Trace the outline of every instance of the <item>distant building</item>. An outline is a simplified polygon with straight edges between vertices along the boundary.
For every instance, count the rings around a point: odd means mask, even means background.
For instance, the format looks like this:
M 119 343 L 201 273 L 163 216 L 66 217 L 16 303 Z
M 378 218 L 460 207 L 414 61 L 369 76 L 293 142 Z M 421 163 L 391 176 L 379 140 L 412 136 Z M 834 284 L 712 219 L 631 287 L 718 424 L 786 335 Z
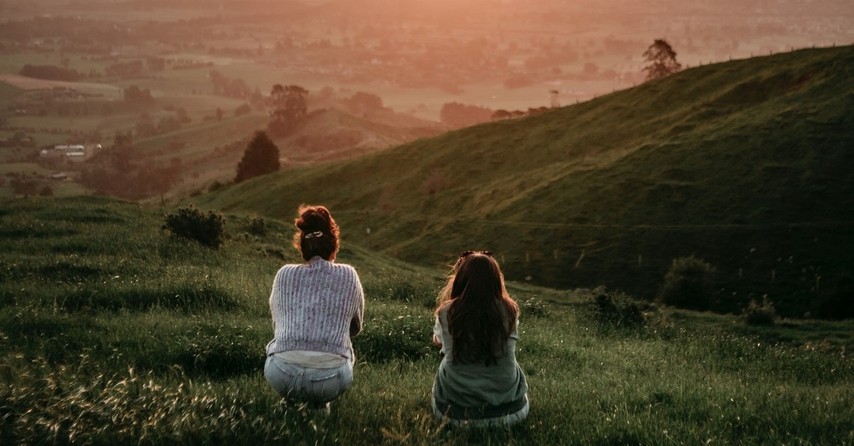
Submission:
M 58 145 L 54 146 L 54 150 L 67 153 L 72 152 L 81 152 L 85 153 L 86 149 L 84 145 L 78 144 L 73 144 L 71 145 Z
M 40 156 L 45 158 L 50 157 L 64 157 L 70 160 L 80 161 L 86 157 L 86 147 L 81 144 L 61 144 L 53 146 L 52 150 L 43 148 L 40 152 Z

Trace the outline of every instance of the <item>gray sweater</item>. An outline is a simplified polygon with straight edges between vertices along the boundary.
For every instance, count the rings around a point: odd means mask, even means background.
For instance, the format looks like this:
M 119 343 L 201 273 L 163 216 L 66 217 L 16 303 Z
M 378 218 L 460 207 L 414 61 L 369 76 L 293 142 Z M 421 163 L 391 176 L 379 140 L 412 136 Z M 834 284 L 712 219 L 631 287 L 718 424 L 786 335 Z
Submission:
M 364 307 L 364 295 L 358 275 L 353 267 L 324 260 L 314 256 L 307 264 L 286 264 L 276 274 L 270 298 L 270 305 L 274 329 L 274 338 L 267 346 L 267 355 L 290 350 L 302 350 L 335 353 L 347 358 L 352 364 L 355 358 L 350 338 L 361 330 Z

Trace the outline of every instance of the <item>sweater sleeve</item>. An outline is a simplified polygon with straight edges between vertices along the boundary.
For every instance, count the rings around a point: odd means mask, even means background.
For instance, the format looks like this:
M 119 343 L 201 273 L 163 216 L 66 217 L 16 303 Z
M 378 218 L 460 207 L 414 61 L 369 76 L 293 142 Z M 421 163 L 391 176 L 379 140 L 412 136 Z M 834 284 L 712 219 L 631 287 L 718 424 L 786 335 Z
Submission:
M 269 298 L 269 305 L 271 316 L 273 332 L 275 333 L 277 317 L 280 309 L 280 304 L 278 300 L 278 296 L 280 293 L 280 279 L 282 274 L 282 270 L 280 269 L 275 276 L 272 284 L 271 291 Z
M 273 352 L 277 336 L 277 322 L 281 320 L 283 316 L 284 310 L 282 303 L 282 278 L 284 267 L 275 274 L 269 298 L 269 305 L 271 317 L 271 322 L 273 334 L 273 338 L 265 347 L 267 354 L 271 354 Z
M 361 331 L 363 326 L 364 304 L 364 292 L 358 275 L 354 269 L 352 269 L 353 279 L 352 287 L 350 291 L 352 297 L 356 304 L 356 309 L 350 323 L 350 335 L 353 336 L 358 335 Z

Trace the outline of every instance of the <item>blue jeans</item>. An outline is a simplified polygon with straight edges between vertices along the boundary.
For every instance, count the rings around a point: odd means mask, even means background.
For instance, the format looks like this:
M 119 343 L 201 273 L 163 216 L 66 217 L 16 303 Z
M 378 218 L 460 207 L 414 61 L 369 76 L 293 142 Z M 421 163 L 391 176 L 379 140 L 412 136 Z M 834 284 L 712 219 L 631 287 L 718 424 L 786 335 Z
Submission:
M 287 399 L 318 405 L 322 405 L 335 399 L 342 394 L 351 386 L 353 379 L 353 370 L 349 361 L 338 367 L 330 368 L 316 368 L 304 367 L 283 361 L 273 355 L 269 355 L 266 360 L 264 372 L 266 380 L 274 390 Z

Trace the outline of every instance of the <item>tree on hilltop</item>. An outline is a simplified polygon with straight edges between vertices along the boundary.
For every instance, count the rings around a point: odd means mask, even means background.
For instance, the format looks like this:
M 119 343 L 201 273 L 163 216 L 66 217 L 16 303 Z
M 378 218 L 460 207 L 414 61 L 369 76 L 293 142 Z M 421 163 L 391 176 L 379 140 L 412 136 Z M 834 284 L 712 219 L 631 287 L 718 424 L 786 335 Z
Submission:
M 262 131 L 258 131 L 248 145 L 240 162 L 237 167 L 236 183 L 258 176 L 278 171 L 280 167 L 279 156 L 279 149 L 269 138 L 266 133 Z
M 647 72 L 647 80 L 659 79 L 679 71 L 682 65 L 676 61 L 677 54 L 670 45 L 669 43 L 662 39 L 655 39 L 643 54 L 644 58 L 651 64 L 642 69 Z
M 361 116 L 376 112 L 380 112 L 384 110 L 382 99 L 379 95 L 363 92 L 357 92 L 344 102 L 348 110 Z
M 300 86 L 294 85 L 284 86 L 277 84 L 273 86 L 271 93 L 271 101 L 272 111 L 270 112 L 271 120 L 268 126 L 268 130 L 272 136 L 286 136 L 290 134 L 303 123 L 307 114 L 307 99 L 308 91 Z

